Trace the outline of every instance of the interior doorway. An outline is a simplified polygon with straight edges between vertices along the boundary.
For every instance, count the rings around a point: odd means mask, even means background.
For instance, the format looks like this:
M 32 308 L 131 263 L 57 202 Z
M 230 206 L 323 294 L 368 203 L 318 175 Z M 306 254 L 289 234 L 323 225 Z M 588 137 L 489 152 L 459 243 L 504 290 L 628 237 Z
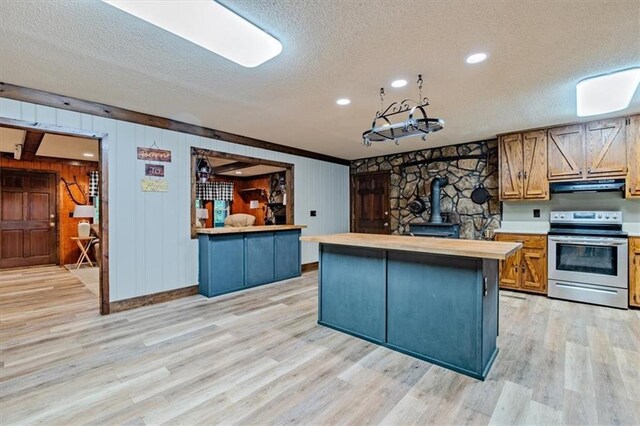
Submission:
M 69 270 L 88 271 L 80 268 L 83 264 L 96 269 L 91 276 L 96 286 L 90 290 L 97 294 L 101 314 L 110 314 L 109 295 L 108 192 L 108 135 L 89 131 L 10 119 L 0 117 L 0 245 L 0 268 L 15 268 L 39 265 L 67 265 Z M 85 222 L 93 221 L 91 226 Z
M 370 173 L 355 174 L 351 176 L 351 225 L 352 231 L 357 233 L 390 234 L 390 229 L 389 215 L 390 209 L 390 172 L 374 172 Z

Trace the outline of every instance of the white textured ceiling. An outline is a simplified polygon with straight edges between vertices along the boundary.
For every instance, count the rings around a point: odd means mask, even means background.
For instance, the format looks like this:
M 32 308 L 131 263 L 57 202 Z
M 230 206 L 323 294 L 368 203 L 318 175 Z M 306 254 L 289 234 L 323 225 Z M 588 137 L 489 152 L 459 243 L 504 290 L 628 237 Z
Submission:
M 16 84 L 144 112 L 349 159 L 484 139 L 502 132 L 575 121 L 575 83 L 586 77 L 640 65 L 640 1 L 618 1 L 543 0 L 539 1 L 315 0 L 223 0 L 225 5 L 277 37 L 284 46 L 282 54 L 255 69 L 244 68 L 99 1 L 45 1 L 3 0 L 0 4 L 0 81 Z M 379 106 L 378 87 L 387 86 L 387 101 L 415 95 L 414 79 L 421 72 L 425 81 L 424 93 L 431 99 L 430 115 L 445 119 L 447 127 L 424 142 L 417 138 L 365 148 L 360 139 Z M 490 54 L 488 61 L 474 66 L 465 64 L 464 57 L 479 50 Z M 406 78 L 411 83 L 403 89 L 390 89 L 389 82 L 396 78 Z M 640 96 L 637 92 L 627 112 L 640 112 Z M 353 104 L 338 108 L 335 99 L 348 96 Z

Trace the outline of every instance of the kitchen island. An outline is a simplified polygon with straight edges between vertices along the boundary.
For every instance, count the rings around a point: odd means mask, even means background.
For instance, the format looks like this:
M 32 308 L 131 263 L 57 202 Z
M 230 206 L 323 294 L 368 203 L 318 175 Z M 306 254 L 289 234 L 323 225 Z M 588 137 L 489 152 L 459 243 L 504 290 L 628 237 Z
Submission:
M 484 241 L 349 233 L 318 236 L 301 237 L 302 241 L 319 242 L 319 306 L 318 323 L 473 377 L 484 380 L 497 354 L 496 340 L 498 333 L 498 263 L 520 248 L 522 244 Z
M 207 228 L 197 229 L 199 244 L 199 293 L 207 297 L 211 297 L 300 276 L 301 272 L 301 255 L 300 238 L 301 230 L 306 226 L 296 225 L 272 225 L 266 226 Z

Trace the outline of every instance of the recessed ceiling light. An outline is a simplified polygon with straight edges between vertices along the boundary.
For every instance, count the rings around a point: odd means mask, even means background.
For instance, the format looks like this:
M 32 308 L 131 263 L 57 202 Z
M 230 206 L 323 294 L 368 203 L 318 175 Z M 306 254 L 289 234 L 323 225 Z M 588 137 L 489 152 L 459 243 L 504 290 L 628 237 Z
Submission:
M 636 67 L 604 75 L 588 78 L 579 82 L 576 87 L 577 105 L 577 116 L 589 116 L 622 110 L 628 107 L 635 92 L 640 82 L 640 67 Z
M 400 80 L 396 80 L 391 83 L 391 86 L 395 88 L 399 88 L 403 87 L 407 85 L 407 81 L 403 79 L 398 79 Z
M 341 98 L 336 101 L 337 104 L 343 106 L 348 105 L 352 102 L 349 99 L 345 98 Z
M 239 174 L 238 175 L 242 174 L 242 171 L 235 171 L 235 174 Z
M 94 157 L 94 154 L 92 153 L 84 152 L 86 153 L 81 154 L 85 157 Z
M 469 64 L 474 64 L 482 62 L 487 59 L 487 54 L 485 53 L 476 53 L 471 55 L 466 58 L 466 62 Z
M 282 45 L 279 41 L 256 26 L 218 3 L 214 1 L 146 1 L 118 0 L 102 0 L 102 1 L 189 41 L 238 64 L 249 68 L 258 66 L 281 53 Z

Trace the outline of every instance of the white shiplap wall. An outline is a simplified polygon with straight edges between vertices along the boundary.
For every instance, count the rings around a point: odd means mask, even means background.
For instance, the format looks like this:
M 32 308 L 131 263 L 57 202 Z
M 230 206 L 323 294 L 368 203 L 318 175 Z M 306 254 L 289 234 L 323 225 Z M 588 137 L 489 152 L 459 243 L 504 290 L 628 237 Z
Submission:
M 109 134 L 109 191 L 110 299 L 114 301 L 197 284 L 198 277 L 197 240 L 190 239 L 190 150 L 192 146 L 248 156 L 291 163 L 295 164 L 295 223 L 309 226 L 302 233 L 308 235 L 328 233 L 349 232 L 349 167 L 345 166 L 146 126 L 17 101 L 0 98 L 0 116 L 9 118 L 93 131 Z M 168 193 L 145 193 L 140 190 L 140 181 L 144 176 L 144 163 L 136 158 L 136 146 L 151 146 L 154 141 L 160 148 L 172 150 L 172 162 L 165 165 L 165 174 L 169 188 Z M 317 261 L 317 244 L 303 242 L 302 263 Z M 309 210 L 317 210 L 317 217 L 310 217 Z

